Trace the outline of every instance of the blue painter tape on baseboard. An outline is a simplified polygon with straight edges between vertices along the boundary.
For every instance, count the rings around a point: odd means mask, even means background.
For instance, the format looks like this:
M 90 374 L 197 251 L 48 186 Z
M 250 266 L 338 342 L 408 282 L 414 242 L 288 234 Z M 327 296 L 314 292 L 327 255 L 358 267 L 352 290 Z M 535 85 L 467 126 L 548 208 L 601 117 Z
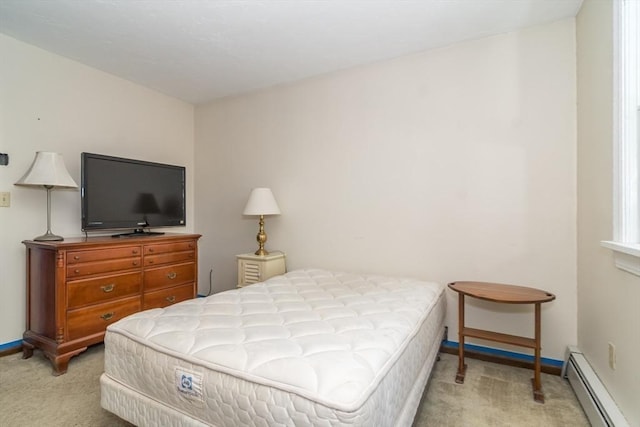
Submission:
M 8 342 L 9 343 L 0 344 L 0 352 L 3 351 L 17 348 L 21 347 L 22 343 L 22 340 L 16 340 L 18 341 Z
M 465 349 L 473 350 L 489 354 L 523 360 L 530 362 L 534 362 L 534 357 L 530 355 L 498 349 L 470 344 L 465 344 Z M 562 367 L 564 361 L 549 358 L 541 357 L 541 363 L 549 366 Z M 458 342 L 450 341 L 444 341 L 441 343 L 445 346 L 453 348 L 458 348 L 459 344 Z

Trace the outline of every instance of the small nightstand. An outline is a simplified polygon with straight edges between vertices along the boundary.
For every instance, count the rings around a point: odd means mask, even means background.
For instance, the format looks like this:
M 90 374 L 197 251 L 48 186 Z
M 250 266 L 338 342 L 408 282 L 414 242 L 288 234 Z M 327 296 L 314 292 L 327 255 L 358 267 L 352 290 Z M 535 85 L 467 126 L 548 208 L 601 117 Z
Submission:
M 250 253 L 237 255 L 238 277 L 238 282 L 237 286 L 241 287 L 263 281 L 269 278 L 286 272 L 285 253 L 277 251 L 264 256 L 260 256 Z

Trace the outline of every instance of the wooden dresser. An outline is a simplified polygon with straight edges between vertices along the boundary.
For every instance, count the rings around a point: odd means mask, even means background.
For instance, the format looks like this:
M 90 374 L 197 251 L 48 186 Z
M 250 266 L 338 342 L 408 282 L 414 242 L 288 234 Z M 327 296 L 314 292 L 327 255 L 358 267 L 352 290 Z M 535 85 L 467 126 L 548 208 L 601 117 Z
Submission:
M 105 237 L 76 238 L 57 242 L 24 241 L 27 251 L 27 307 L 26 330 L 23 337 L 23 358 L 32 357 L 34 348 L 41 349 L 53 365 L 54 375 L 65 374 L 70 358 L 86 350 L 87 346 L 102 342 L 108 325 L 128 315 L 143 310 L 165 306 L 196 297 L 197 289 L 197 242 L 201 235 L 193 234 L 168 234 L 161 235 L 119 238 Z

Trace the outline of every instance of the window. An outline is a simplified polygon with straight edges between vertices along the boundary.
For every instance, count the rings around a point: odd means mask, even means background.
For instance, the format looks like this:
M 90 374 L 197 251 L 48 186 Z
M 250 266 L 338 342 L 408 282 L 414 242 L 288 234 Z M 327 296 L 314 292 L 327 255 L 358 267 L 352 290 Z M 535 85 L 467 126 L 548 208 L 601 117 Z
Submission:
M 614 126 L 615 130 L 614 141 L 615 148 L 614 157 L 614 241 L 601 242 L 603 246 L 614 249 L 617 267 L 640 276 L 640 65 L 640 0 L 619 0 L 614 2 L 615 30 L 615 62 L 614 66 L 615 78 L 614 110 L 615 117 Z

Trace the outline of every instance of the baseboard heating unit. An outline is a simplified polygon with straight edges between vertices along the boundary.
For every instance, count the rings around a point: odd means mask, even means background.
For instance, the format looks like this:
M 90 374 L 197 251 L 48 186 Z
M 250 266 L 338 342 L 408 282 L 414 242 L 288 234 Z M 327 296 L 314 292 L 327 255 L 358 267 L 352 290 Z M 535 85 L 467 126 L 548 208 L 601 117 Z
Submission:
M 567 378 L 575 393 L 588 419 L 593 427 L 629 427 L 628 423 L 604 386 L 580 350 L 575 347 L 567 347 L 566 356 L 562 371 L 562 377 Z

